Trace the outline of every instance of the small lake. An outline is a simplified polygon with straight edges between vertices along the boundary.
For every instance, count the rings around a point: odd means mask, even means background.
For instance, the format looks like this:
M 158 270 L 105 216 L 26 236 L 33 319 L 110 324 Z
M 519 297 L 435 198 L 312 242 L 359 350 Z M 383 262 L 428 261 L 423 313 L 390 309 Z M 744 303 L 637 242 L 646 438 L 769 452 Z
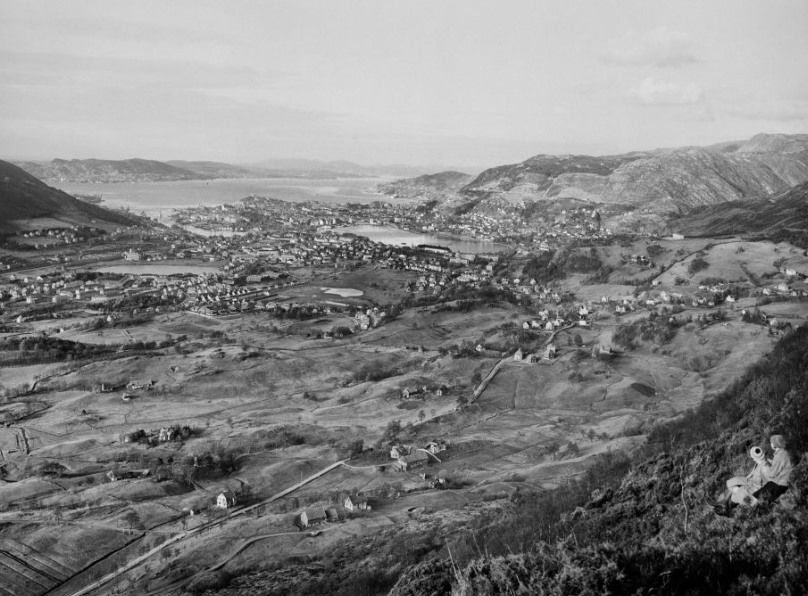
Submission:
M 351 288 L 321 288 L 321 291 L 326 294 L 337 295 L 344 298 L 353 297 L 359 297 L 363 296 L 364 292 L 363 291 Z
M 422 244 L 445 246 L 457 252 L 478 254 L 500 252 L 508 248 L 504 245 L 489 241 L 463 239 L 437 234 L 414 233 L 391 226 L 371 225 L 359 225 L 334 228 L 336 232 L 351 233 L 366 237 L 375 242 L 397 246 L 415 246 Z
M 208 265 L 190 264 L 186 265 L 174 264 L 159 264 L 148 263 L 144 264 L 128 264 L 112 265 L 100 267 L 94 270 L 103 273 L 130 274 L 141 275 L 163 275 L 184 274 L 203 275 L 211 273 L 220 273 L 220 268 L 214 265 Z

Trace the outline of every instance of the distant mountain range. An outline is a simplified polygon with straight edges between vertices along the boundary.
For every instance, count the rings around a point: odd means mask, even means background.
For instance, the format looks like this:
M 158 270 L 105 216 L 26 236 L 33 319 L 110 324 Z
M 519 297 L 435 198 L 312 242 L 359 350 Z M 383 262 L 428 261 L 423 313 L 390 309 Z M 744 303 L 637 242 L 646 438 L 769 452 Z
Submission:
M 47 185 L 19 167 L 8 162 L 0 161 L 0 234 L 39 227 L 54 226 L 59 224 L 101 226 L 105 224 L 130 225 L 137 222 L 136 218 L 83 201 L 78 200 L 64 192 Z
M 347 161 L 326 161 L 303 159 L 268 159 L 249 165 L 267 170 L 306 172 L 329 172 L 358 177 L 371 176 L 395 176 L 410 177 L 420 175 L 431 170 L 434 171 L 435 167 L 414 166 L 395 164 L 371 166 L 362 165 Z
M 335 167 L 330 169 L 323 163 L 312 162 L 307 166 L 300 164 L 296 166 L 294 161 L 290 159 L 290 165 L 284 166 L 277 164 L 273 168 L 270 161 L 268 166 L 256 165 L 233 165 L 221 162 L 203 161 L 185 161 L 173 160 L 165 163 L 196 173 L 200 179 L 227 178 L 290 178 L 327 179 L 357 177 L 369 175 L 365 173 L 357 173 L 353 171 L 341 170 Z
M 173 160 L 165 162 L 134 158 L 122 160 L 84 159 L 54 159 L 46 162 L 34 161 L 16 162 L 18 166 L 40 179 L 50 183 L 106 183 L 205 180 L 220 178 L 288 178 L 327 179 L 380 176 L 411 176 L 423 173 L 427 169 L 400 165 L 378 166 L 366 166 L 344 161 L 326 161 L 291 159 L 267 160 L 256 164 L 237 165 L 212 161 L 193 161 Z
M 500 166 L 486 170 L 461 189 L 460 194 L 473 199 L 506 199 L 511 203 L 521 203 L 558 198 L 572 198 L 598 203 L 617 203 L 641 207 L 659 213 L 682 213 L 695 207 L 768 196 L 808 180 L 808 135 L 782 135 L 760 134 L 747 141 L 727 143 L 701 148 L 691 147 L 599 157 L 580 155 L 551 156 L 538 155 L 518 164 Z

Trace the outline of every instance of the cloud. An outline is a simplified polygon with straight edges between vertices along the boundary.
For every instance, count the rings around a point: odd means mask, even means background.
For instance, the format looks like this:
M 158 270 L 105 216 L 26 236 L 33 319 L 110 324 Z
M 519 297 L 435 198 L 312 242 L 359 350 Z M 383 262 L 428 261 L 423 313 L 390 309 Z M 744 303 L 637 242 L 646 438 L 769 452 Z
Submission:
M 637 86 L 629 90 L 629 95 L 645 105 L 653 106 L 686 105 L 698 104 L 704 102 L 704 92 L 700 87 L 692 83 L 680 84 L 656 79 L 652 77 L 647 77 Z
M 613 41 L 603 57 L 605 61 L 613 64 L 635 66 L 678 67 L 699 61 L 694 51 L 691 38 L 686 34 L 668 29 L 663 27 L 650 30 L 642 33 L 634 32 L 629 33 Z

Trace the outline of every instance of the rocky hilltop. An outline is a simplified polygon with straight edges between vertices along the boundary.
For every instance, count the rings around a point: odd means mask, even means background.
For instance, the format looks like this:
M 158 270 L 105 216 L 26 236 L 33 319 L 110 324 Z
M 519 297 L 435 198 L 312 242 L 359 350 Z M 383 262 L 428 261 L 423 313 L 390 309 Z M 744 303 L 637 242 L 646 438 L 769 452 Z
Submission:
M 484 171 L 461 190 L 462 194 L 470 198 L 506 198 L 511 202 L 527 202 L 555 198 L 572 198 L 601 203 L 616 203 L 644 207 L 660 213 L 683 212 L 696 207 L 772 195 L 808 180 L 808 135 L 782 135 L 760 134 L 745 142 L 723 144 L 701 148 L 686 148 L 600 157 L 574 155 L 564 156 L 538 155 L 518 164 L 501 166 Z
M 78 159 L 67 160 L 55 159 L 49 162 L 25 162 L 17 164 L 23 169 L 37 178 L 50 182 L 71 183 L 108 183 L 170 181 L 214 178 L 213 176 L 158 161 L 133 158 L 124 160 Z
M 394 197 L 401 198 L 430 197 L 435 194 L 454 193 L 470 182 L 474 176 L 456 171 L 446 171 L 433 174 L 428 174 L 412 178 L 400 179 L 383 185 L 379 185 L 378 190 L 383 193 Z
M 62 191 L 52 188 L 15 165 L 0 160 L 0 232 L 11 232 L 33 226 L 37 218 L 55 219 L 70 225 L 84 225 L 90 223 L 96 225 L 103 222 L 128 225 L 133 223 L 133 219 L 121 213 L 115 212 L 77 199 Z

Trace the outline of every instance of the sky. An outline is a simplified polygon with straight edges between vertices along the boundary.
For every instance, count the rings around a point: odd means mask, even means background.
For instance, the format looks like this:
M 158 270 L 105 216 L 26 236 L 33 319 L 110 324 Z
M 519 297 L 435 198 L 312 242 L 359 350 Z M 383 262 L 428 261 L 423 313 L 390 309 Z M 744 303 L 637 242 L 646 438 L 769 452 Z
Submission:
M 683 0 L 660 2 L 645 0 L 262 0 L 36 0 L 1 0 L 0 13 L 0 157 L 6 159 L 101 158 L 187 159 L 250 163 L 270 158 L 345 159 L 368 165 L 385 164 L 484 166 L 517 162 L 539 153 L 601 154 L 744 139 L 761 132 L 807 133 L 808 125 L 808 0 Z

